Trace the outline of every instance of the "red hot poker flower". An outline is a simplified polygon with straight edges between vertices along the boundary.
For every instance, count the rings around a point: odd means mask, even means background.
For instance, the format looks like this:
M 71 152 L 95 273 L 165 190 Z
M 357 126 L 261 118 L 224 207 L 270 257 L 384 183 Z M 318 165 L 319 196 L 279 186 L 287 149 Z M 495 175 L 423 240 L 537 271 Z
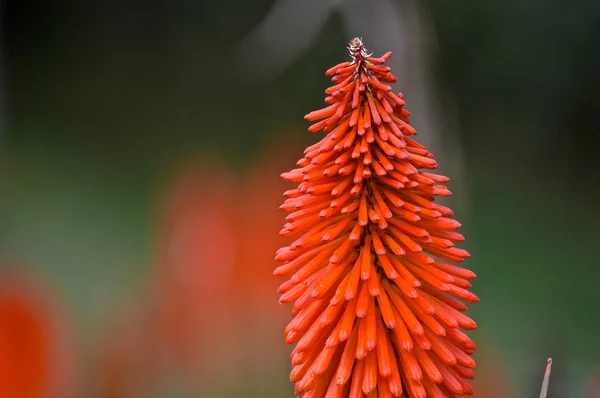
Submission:
M 0 258 L 0 398 L 46 398 L 75 396 L 75 380 L 71 341 L 61 312 L 54 298 L 41 282 L 28 273 L 17 270 L 16 265 Z
M 467 290 L 475 273 L 448 263 L 462 262 L 469 254 L 453 245 L 465 238 L 456 231 L 461 225 L 450 217 L 453 210 L 434 202 L 435 196 L 448 196 L 451 192 L 443 185 L 449 178 L 421 170 L 437 168 L 437 163 L 426 149 L 412 138 L 417 131 L 410 125 L 402 94 L 394 95 L 388 84 L 397 81 L 385 64 L 391 52 L 377 59 L 368 54 L 359 38 L 350 42 L 351 62 L 344 62 L 326 71 L 336 85 L 327 89 L 326 108 L 309 113 L 305 119 L 317 122 L 308 129 L 312 132 L 324 131 L 326 135 L 321 141 L 307 148 L 297 168 L 281 175 L 285 180 L 298 183 L 298 187 L 284 193 L 287 199 L 281 208 L 290 213 L 281 235 L 298 237 L 290 246 L 279 249 L 275 258 L 283 263 L 273 273 L 292 277 L 279 288 L 282 303 L 295 302 L 292 311 L 293 319 L 285 329 L 286 343 L 298 343 L 290 356 L 293 367 L 291 376 L 297 394 L 307 397 L 399 397 L 449 397 L 472 394 L 472 387 L 463 380 L 473 377 L 475 343 L 460 329 L 475 329 L 475 322 L 462 313 L 468 308 L 460 301 L 475 302 L 479 299 Z

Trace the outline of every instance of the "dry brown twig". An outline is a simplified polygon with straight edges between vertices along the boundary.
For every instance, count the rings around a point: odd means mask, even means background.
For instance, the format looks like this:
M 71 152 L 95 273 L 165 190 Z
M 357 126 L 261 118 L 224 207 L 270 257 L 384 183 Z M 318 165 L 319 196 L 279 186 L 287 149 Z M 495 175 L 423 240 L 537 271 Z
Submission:
M 544 377 L 540 394 L 540 398 L 546 398 L 547 396 L 548 389 L 552 363 L 552 358 L 548 358 Z

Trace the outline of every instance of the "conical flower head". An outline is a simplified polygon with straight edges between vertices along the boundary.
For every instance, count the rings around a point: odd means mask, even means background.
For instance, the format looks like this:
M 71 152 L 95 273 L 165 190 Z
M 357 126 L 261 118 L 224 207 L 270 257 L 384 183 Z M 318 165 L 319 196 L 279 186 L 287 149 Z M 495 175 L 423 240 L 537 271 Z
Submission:
M 284 193 L 287 199 L 281 208 L 290 213 L 280 234 L 297 238 L 292 244 L 279 250 L 275 258 L 283 263 L 274 273 L 291 277 L 279 289 L 282 303 L 295 302 L 292 311 L 293 319 L 285 329 L 286 343 L 297 343 L 291 355 L 292 377 L 297 395 L 312 397 L 445 397 L 472 394 L 472 389 L 463 379 L 472 377 L 475 364 L 471 356 L 476 344 L 460 329 L 475 329 L 476 323 L 465 315 L 465 302 L 476 302 L 478 298 L 467 290 L 475 273 L 451 264 L 462 262 L 469 254 L 453 245 L 463 240 L 450 209 L 434 202 L 435 196 L 448 196 L 451 192 L 443 185 L 449 178 L 421 170 L 438 168 L 432 155 L 412 138 L 417 132 L 410 124 L 403 96 L 393 94 L 388 84 L 397 81 L 385 64 L 391 53 L 375 58 L 368 54 L 360 39 L 353 39 L 348 47 L 352 59 L 327 70 L 335 85 L 327 89 L 326 108 L 309 113 L 305 119 L 317 122 L 308 129 L 312 132 L 324 131 L 327 136 L 307 149 L 297 168 L 281 176 L 299 186 Z

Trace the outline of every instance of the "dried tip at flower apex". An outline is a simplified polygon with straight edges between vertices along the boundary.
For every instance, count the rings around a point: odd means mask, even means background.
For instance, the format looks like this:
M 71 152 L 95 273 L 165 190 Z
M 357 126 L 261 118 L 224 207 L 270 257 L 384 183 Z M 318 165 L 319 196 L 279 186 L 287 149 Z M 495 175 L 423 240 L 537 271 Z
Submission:
M 465 239 L 457 230 L 461 224 L 451 218 L 452 210 L 435 202 L 436 197 L 452 194 L 444 185 L 449 178 L 422 170 L 438 168 L 433 155 L 413 138 L 417 131 L 410 125 L 403 94 L 394 94 L 389 85 L 397 80 L 385 64 L 391 53 L 375 58 L 366 51 L 361 39 L 354 38 L 348 47 L 352 61 L 341 63 L 326 71 L 335 85 L 326 90 L 326 108 L 306 114 L 305 119 L 313 122 L 308 131 L 327 133 L 322 140 L 306 149 L 296 169 L 282 174 L 282 178 L 299 186 L 284 193 L 287 198 L 281 209 L 289 213 L 280 234 L 295 238 L 291 245 L 277 250 L 276 259 L 283 263 L 273 273 L 290 277 L 279 289 L 281 303 L 294 303 L 292 310 L 293 319 L 285 329 L 286 343 L 297 344 L 291 355 L 293 369 L 290 376 L 297 394 L 307 397 L 449 397 L 472 394 L 472 388 L 465 380 L 473 377 L 475 343 L 462 331 L 476 328 L 475 322 L 463 313 L 468 307 L 462 302 L 475 302 L 479 299 L 468 290 L 476 274 L 453 264 L 468 258 L 470 253 L 453 245 Z
M 363 59 L 371 56 L 373 54 L 368 54 L 368 53 L 362 42 L 362 38 L 355 37 L 355 38 L 351 40 L 347 48 L 349 51 L 350 55 L 355 62 L 357 59 Z

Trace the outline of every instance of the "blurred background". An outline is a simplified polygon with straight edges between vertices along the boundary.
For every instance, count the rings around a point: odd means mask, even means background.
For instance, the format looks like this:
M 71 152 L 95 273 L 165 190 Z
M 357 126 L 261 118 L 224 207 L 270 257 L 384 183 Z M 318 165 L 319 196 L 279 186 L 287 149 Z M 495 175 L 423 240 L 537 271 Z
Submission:
M 480 327 L 472 336 L 478 345 L 476 392 L 479 397 L 537 397 L 547 357 L 555 359 L 549 397 L 600 397 L 600 259 L 598 255 L 600 182 L 600 3 L 591 0 L 565 1 L 317 0 L 191 1 L 187 0 L 51 1 L 22 0 L 2 2 L 0 146 L 0 398 L 75 397 L 121 398 L 140 397 L 292 397 L 289 359 L 283 333 L 292 306 L 279 306 L 276 288 L 283 280 L 272 276 L 274 251 L 286 242 L 277 235 L 285 216 L 278 209 L 289 186 L 279 179 L 320 135 L 309 134 L 302 116 L 323 104 L 327 68 L 347 59 L 346 44 L 357 35 L 376 56 L 392 50 L 391 68 L 400 81 L 393 88 L 404 93 L 421 141 L 435 154 L 454 194 L 450 199 L 472 257 L 464 264 L 478 274 L 473 290 L 482 300 L 468 311 Z

